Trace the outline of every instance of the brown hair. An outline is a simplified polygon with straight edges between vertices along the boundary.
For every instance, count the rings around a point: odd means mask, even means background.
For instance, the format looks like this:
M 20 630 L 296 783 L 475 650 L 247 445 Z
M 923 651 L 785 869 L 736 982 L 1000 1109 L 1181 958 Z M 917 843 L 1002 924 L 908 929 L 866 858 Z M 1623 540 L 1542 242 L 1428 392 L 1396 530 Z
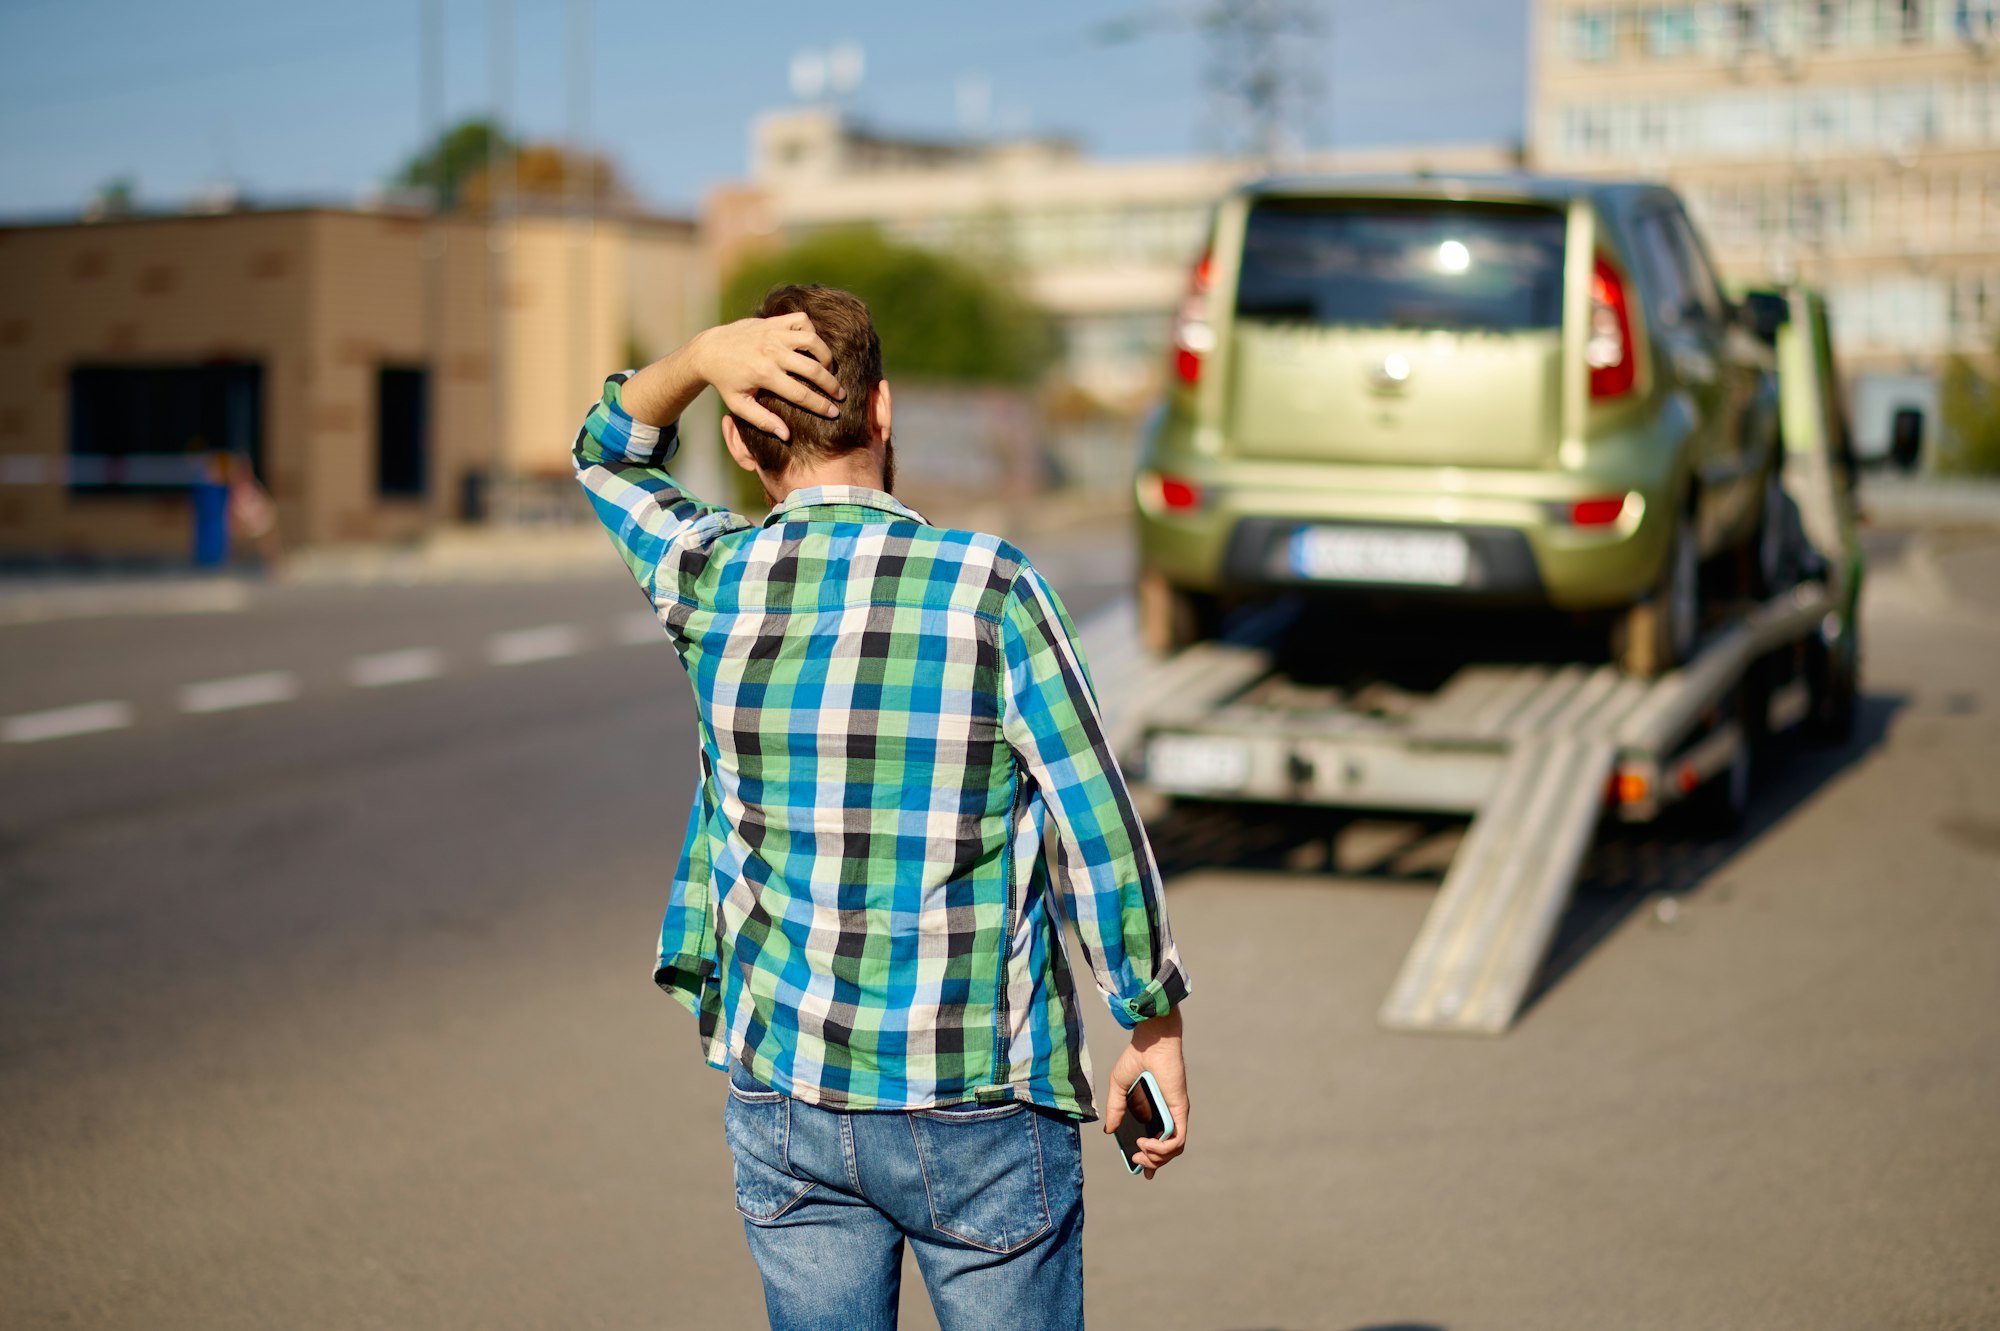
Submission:
M 772 288 L 758 306 L 755 316 L 766 318 L 803 311 L 833 356 L 832 370 L 847 394 L 832 419 L 802 409 L 768 392 L 759 392 L 758 402 L 777 415 L 790 431 L 789 443 L 736 417 L 736 426 L 750 454 L 764 472 L 777 476 L 793 461 L 817 462 L 865 447 L 869 441 L 869 403 L 872 389 L 883 377 L 880 343 L 865 302 L 849 292 L 816 284 L 789 284 Z

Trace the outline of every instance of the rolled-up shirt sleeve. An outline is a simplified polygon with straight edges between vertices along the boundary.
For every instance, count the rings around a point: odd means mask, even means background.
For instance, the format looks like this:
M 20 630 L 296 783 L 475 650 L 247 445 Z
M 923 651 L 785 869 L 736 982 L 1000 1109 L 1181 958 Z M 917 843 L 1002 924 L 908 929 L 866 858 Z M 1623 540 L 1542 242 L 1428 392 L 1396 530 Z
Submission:
M 622 561 L 649 596 L 658 599 L 660 568 L 674 549 L 699 547 L 723 530 L 747 525 L 747 521 L 724 508 L 701 501 L 667 470 L 667 465 L 680 448 L 677 426 L 653 426 L 636 421 L 622 406 L 621 387 L 633 372 L 623 371 L 607 377 L 600 400 L 590 409 L 572 444 L 575 473 Z
M 1172 935 L 1156 860 L 1106 736 L 1071 621 L 1039 572 L 1025 565 L 1008 591 L 1001 628 L 1006 677 L 1003 728 L 1008 743 L 1046 801 L 1058 834 L 1055 879 L 1067 914 L 1114 1016 L 1124 1027 L 1169 1012 L 1185 998 L 1190 988 Z

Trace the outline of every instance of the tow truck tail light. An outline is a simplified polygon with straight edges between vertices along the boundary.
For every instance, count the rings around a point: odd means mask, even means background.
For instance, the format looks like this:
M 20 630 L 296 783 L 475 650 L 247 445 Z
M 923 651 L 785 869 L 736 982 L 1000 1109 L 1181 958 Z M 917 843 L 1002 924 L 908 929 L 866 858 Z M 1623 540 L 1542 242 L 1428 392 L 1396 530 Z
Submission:
M 1214 332 L 1207 318 L 1207 297 L 1212 273 L 1212 252 L 1204 252 L 1191 274 L 1188 291 L 1175 314 L 1172 340 L 1174 374 L 1179 383 L 1191 386 L 1199 382 L 1204 358 L 1214 345 Z
M 1591 284 L 1585 359 L 1589 370 L 1589 389 L 1592 400 L 1614 399 L 1628 394 L 1636 387 L 1636 350 L 1633 343 L 1627 282 L 1607 257 L 1601 254 L 1596 257 Z

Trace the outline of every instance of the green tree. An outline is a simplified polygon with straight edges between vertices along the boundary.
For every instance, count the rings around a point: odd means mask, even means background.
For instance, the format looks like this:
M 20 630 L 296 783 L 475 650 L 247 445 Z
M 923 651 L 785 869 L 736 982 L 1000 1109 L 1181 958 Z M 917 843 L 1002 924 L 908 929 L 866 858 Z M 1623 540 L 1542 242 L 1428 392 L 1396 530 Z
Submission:
M 519 146 L 491 121 L 471 118 L 444 131 L 436 142 L 419 151 L 402 167 L 396 182 L 402 186 L 432 190 L 439 209 L 450 210 L 457 205 L 463 185 L 486 167 L 492 156 L 513 154 Z
M 1050 320 L 1006 283 L 959 259 L 887 241 L 871 228 L 819 233 L 774 254 L 754 256 L 737 267 L 724 283 L 719 314 L 725 321 L 749 316 L 770 288 L 785 283 L 814 283 L 851 290 L 867 302 L 882 341 L 885 366 L 892 379 L 1030 385 L 1049 366 L 1056 347 Z
M 2000 382 L 1990 370 L 1963 356 L 1953 356 L 1946 364 L 1941 393 L 1941 412 L 1944 438 L 1937 459 L 1938 471 L 1966 474 L 2000 474 Z M 2000 344 L 1996 344 L 1993 360 L 2000 364 Z

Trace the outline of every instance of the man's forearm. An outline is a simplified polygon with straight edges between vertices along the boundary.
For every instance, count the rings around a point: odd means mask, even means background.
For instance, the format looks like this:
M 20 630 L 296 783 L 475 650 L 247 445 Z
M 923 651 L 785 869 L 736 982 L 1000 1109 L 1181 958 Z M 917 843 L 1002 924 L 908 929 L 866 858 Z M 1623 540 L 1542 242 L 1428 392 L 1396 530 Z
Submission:
M 701 349 L 709 330 L 705 330 L 668 355 L 636 371 L 621 386 L 621 405 L 634 420 L 642 424 L 663 427 L 676 422 L 708 384 L 701 367 Z

